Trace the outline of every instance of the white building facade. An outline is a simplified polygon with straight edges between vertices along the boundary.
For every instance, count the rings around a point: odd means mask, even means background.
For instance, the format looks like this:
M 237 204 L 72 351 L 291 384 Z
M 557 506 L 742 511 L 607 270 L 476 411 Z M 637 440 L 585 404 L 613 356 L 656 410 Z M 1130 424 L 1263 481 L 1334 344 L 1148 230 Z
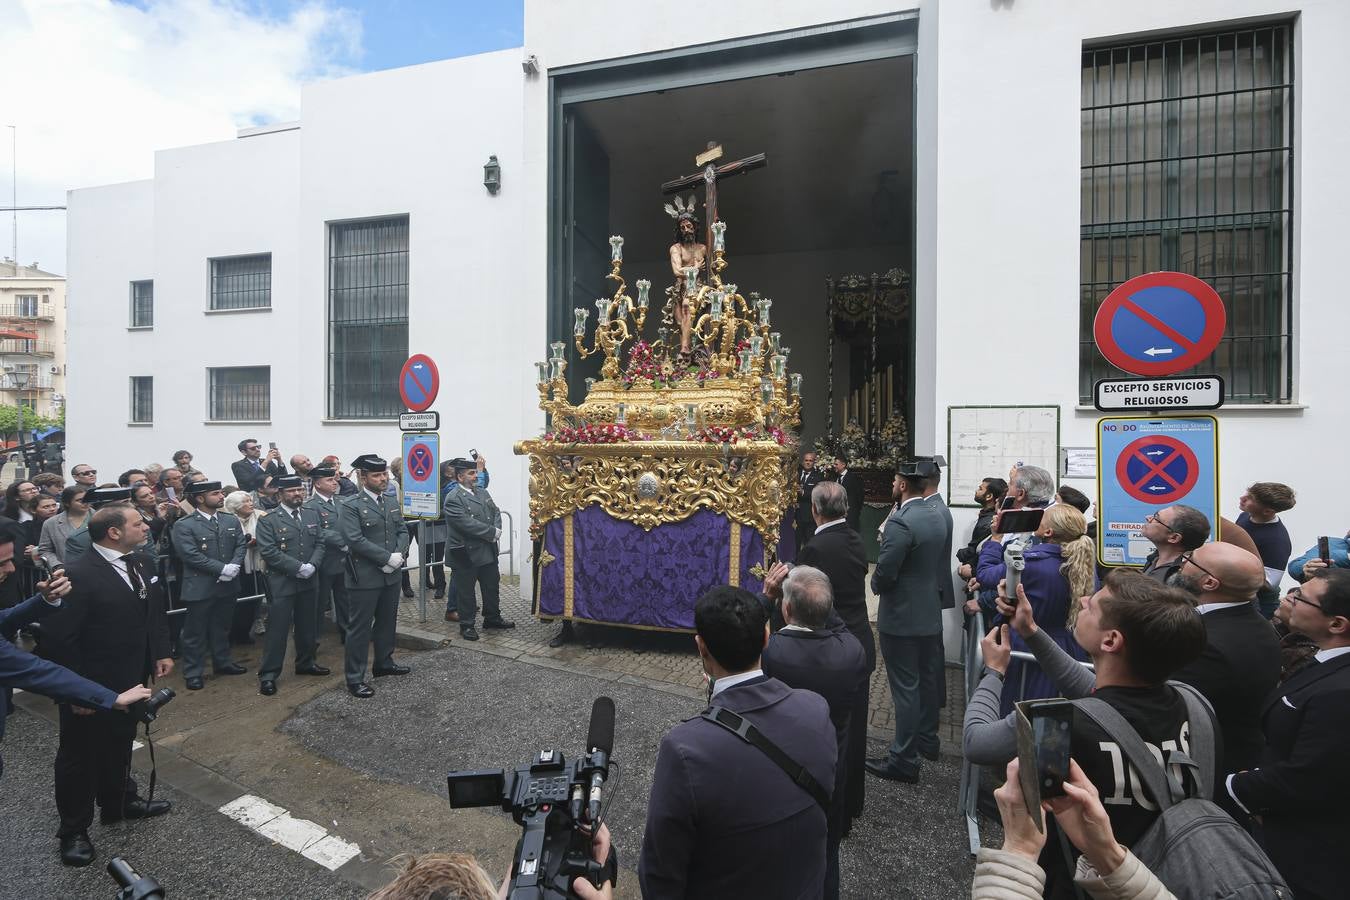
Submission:
M 0 402 L 22 406 L 41 415 L 54 418 L 59 416 L 65 400 L 66 342 L 66 279 L 62 276 L 42 270 L 37 263 L 25 266 L 6 258 L 0 264 L 0 343 Z
M 912 376 L 906 389 L 914 448 L 948 455 L 948 408 L 973 404 L 1058 406 L 1061 447 L 1092 446 L 1098 414 L 1085 397 L 1094 378 L 1083 298 L 1133 274 L 1171 267 L 1224 279 L 1232 339 L 1220 357 L 1235 400 L 1221 411 L 1221 506 L 1231 518 L 1248 483 L 1283 480 L 1301 491 L 1298 507 L 1286 517 L 1297 551 L 1349 524 L 1328 486 L 1350 431 L 1343 411 L 1348 369 L 1337 347 L 1350 332 L 1350 312 L 1332 276 L 1350 184 L 1340 168 L 1350 149 L 1342 55 L 1350 35 L 1350 6 L 1335 0 L 1308 0 L 1295 10 L 1270 0 L 1090 2 L 923 2 L 911 9 L 871 0 L 650 4 L 526 2 L 525 47 L 316 84 L 303 91 L 301 120 L 222 143 L 158 152 L 154 179 L 70 193 L 69 458 L 118 470 L 190 448 L 204 472 L 223 475 L 242 437 L 276 442 L 283 452 L 396 455 L 400 443 L 386 384 L 409 353 L 428 353 L 439 365 L 443 452 L 487 454 L 498 504 L 514 514 L 518 545 L 525 543 L 528 471 L 511 444 L 542 429 L 532 364 L 570 324 L 566 255 L 565 128 L 568 104 L 897 57 L 908 74 L 893 89 L 906 102 L 911 231 L 901 242 L 912 277 Z M 692 121 L 664 124 L 688 149 L 683 175 L 709 135 Z M 501 162 L 501 191 L 485 191 L 482 167 L 491 155 Z M 750 229 L 727 194 L 729 235 Z M 1122 146 L 1104 158 L 1091 140 L 1096 132 Z M 659 216 L 659 191 L 642 208 Z M 1122 98 L 1101 85 L 1137 91 Z M 1115 128 L 1129 109 L 1135 125 Z

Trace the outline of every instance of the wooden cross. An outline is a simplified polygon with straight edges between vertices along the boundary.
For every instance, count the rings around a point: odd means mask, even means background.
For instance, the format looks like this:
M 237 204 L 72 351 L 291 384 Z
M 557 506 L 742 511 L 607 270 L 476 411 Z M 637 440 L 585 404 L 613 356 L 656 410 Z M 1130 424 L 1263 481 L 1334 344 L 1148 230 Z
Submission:
M 723 156 L 723 148 L 716 141 L 709 141 L 705 152 L 695 157 L 695 164 L 702 167 L 701 171 L 661 184 L 663 195 L 676 194 L 686 189 L 695 188 L 702 182 L 705 187 L 705 245 L 708 249 L 707 259 L 708 277 L 711 281 L 714 258 L 713 252 L 712 224 L 718 220 L 717 207 L 717 184 L 719 180 L 731 177 L 766 165 L 766 154 L 761 153 L 720 165 L 714 163 Z

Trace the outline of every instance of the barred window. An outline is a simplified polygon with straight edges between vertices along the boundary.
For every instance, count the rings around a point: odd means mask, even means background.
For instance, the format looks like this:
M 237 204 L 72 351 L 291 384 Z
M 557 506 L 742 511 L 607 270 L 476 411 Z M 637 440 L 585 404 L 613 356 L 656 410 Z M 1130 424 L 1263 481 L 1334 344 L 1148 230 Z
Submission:
M 134 328 L 153 327 L 153 281 L 149 280 L 131 282 L 131 308 L 130 325 Z
M 1227 310 L 1227 330 L 1213 357 L 1190 371 L 1223 376 L 1230 401 L 1252 403 L 1287 403 L 1292 401 L 1293 167 L 1294 66 L 1291 25 L 1277 24 L 1239 30 L 1084 49 L 1082 63 L 1080 322 L 1080 400 L 1091 404 L 1095 380 L 1124 374 L 1105 361 L 1093 344 L 1093 316 L 1111 290 L 1130 277 L 1161 270 L 1180 271 L 1206 280 L 1223 299 Z
M 394 418 L 403 410 L 397 385 L 399 371 L 408 354 L 408 267 L 409 217 L 403 216 L 330 225 L 329 280 L 328 417 L 332 419 Z
M 153 422 L 153 376 L 131 376 L 130 381 L 130 422 L 134 424 L 145 424 Z
M 260 309 L 271 307 L 271 283 L 272 257 L 270 253 L 210 259 L 211 273 L 210 310 Z
M 208 420 L 213 421 L 266 421 L 270 419 L 270 368 L 265 366 L 247 367 L 213 368 L 208 370 L 209 382 Z

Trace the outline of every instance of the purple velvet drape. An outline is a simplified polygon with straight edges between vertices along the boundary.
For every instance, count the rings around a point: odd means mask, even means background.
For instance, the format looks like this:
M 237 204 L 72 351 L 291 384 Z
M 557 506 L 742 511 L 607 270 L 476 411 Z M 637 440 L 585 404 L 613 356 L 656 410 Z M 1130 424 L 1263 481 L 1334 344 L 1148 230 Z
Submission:
M 572 583 L 572 617 L 592 621 L 673 629 L 694 629 L 693 610 L 698 597 L 711 587 L 728 583 L 731 528 L 740 531 L 739 585 L 758 594 L 763 582 L 748 571 L 764 561 L 763 538 L 751 527 L 734 523 L 723 514 L 701 509 L 683 521 L 658 525 L 650 531 L 613 517 L 596 504 L 573 514 Z M 544 616 L 566 617 L 567 555 L 565 545 L 565 522 L 561 518 L 547 522 L 542 546 L 553 559 L 540 572 L 539 611 Z

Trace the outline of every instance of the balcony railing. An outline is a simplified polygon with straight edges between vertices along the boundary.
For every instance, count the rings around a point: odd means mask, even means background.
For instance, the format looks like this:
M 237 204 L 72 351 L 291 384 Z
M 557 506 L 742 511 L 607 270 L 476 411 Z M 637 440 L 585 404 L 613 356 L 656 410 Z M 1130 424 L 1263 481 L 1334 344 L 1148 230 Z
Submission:
M 53 379 L 51 375 L 44 374 L 36 376 L 30 376 L 26 384 L 22 389 L 24 392 L 36 390 L 51 390 L 53 386 Z M 20 390 L 16 385 L 12 377 L 6 374 L 0 374 L 0 390 L 7 391 L 16 391 Z
M 30 305 L 14 304 L 0 304 L 0 319 L 13 319 L 51 321 L 54 317 L 51 308 L 51 304 L 40 305 L 36 307 Z
M 9 354 L 20 354 L 50 357 L 54 355 L 54 343 L 49 341 L 16 339 L 0 339 L 0 355 Z

